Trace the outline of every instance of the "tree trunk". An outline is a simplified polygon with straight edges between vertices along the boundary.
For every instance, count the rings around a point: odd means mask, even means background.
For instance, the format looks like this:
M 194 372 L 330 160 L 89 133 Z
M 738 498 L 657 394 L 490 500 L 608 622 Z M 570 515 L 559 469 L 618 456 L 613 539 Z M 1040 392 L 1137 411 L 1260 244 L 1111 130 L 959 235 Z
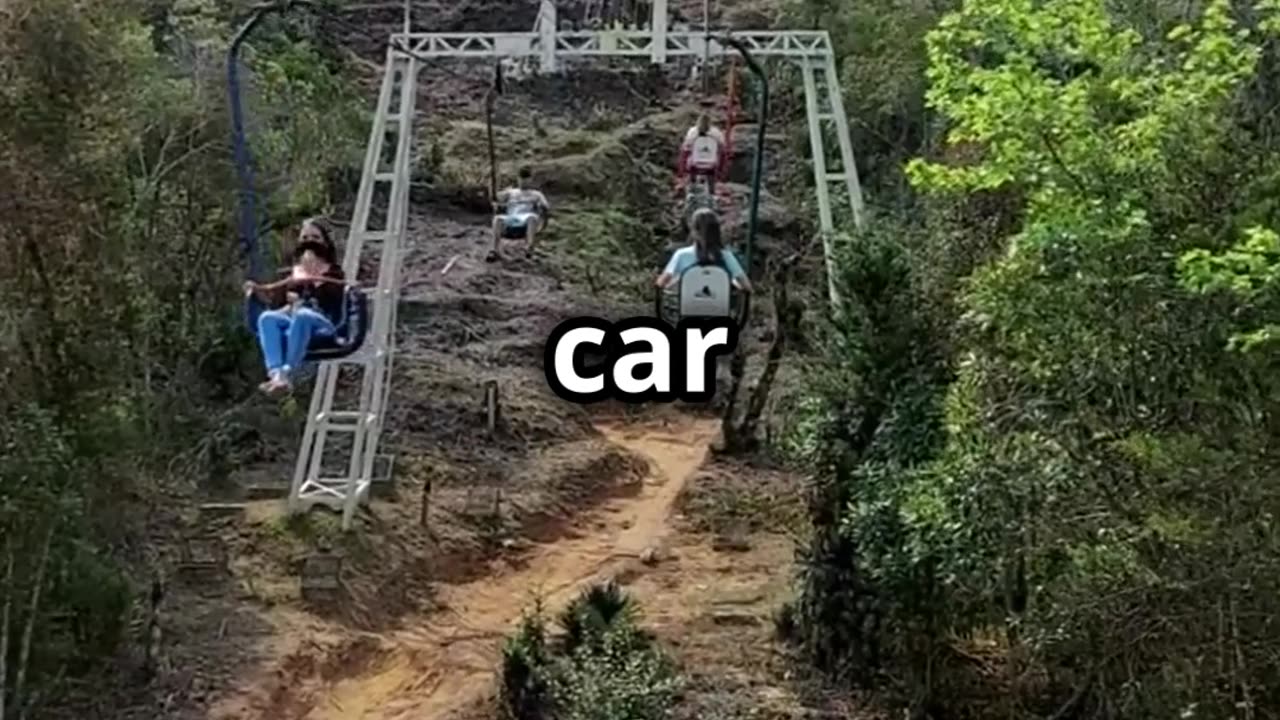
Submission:
M 51 548 L 51 544 L 56 524 L 51 521 L 43 544 L 31 593 L 30 605 L 23 633 L 13 695 L 13 704 L 17 711 L 17 720 L 25 720 L 27 707 L 23 700 L 23 693 L 33 636 L 39 614 L 41 593 Z
M 150 597 L 147 632 L 147 636 L 144 640 L 145 644 L 144 657 L 144 672 L 148 678 L 154 677 L 158 671 L 158 662 L 162 635 L 159 619 L 160 607 L 164 597 L 164 585 L 158 573 L 153 577 Z
M 774 337 L 767 355 L 765 368 L 750 394 L 745 412 L 740 420 L 735 418 L 738 400 L 744 375 L 742 368 L 745 362 L 736 353 L 733 362 L 733 381 L 728 402 L 722 420 L 723 452 L 727 454 L 738 454 L 753 451 L 758 443 L 758 428 L 759 420 L 764 411 L 784 355 L 787 341 L 799 324 L 800 314 L 799 308 L 792 308 L 788 298 L 787 285 L 791 270 L 802 255 L 797 253 L 782 263 L 773 277 Z
M 14 553 L 10 544 L 6 541 L 5 546 L 6 568 L 4 579 L 4 597 L 3 606 L 0 610 L 0 720 L 6 717 L 6 710 L 5 701 L 7 688 L 6 683 L 8 670 L 7 662 L 10 634 L 10 618 L 13 590 Z
M 787 286 L 789 268 L 784 268 L 777 276 L 774 297 L 774 338 L 767 356 L 766 365 L 760 378 L 752 390 L 745 414 L 740 422 L 736 433 L 745 450 L 751 449 L 758 440 L 758 425 L 770 395 L 785 352 L 788 340 L 800 320 L 799 309 L 792 307 L 788 297 Z
M 738 436 L 739 428 L 735 420 L 738 398 L 740 394 L 744 376 L 745 362 L 744 353 L 740 345 L 735 350 L 731 362 L 731 372 L 732 382 L 730 387 L 728 400 L 722 414 L 721 433 L 723 445 L 717 451 L 731 454 L 737 452 L 742 442 Z

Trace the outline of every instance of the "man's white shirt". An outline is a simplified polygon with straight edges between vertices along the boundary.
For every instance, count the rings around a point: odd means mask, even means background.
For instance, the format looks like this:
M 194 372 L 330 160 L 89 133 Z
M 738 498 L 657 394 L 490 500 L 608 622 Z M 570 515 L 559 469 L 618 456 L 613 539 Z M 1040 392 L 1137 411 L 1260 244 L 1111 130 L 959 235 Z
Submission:
M 537 212 L 541 208 L 550 208 L 546 198 L 539 190 L 517 188 L 513 187 L 503 190 L 499 195 L 499 203 L 505 203 L 509 213 Z

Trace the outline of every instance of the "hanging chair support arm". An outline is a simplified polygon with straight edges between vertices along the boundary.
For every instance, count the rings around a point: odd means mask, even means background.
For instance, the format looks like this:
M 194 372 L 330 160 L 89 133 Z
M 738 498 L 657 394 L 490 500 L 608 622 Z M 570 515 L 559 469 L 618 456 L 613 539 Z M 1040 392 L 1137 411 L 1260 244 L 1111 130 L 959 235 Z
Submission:
M 242 97 L 238 65 L 242 46 L 249 35 L 268 14 L 275 12 L 283 13 L 297 6 L 310 6 L 314 4 L 306 0 L 283 0 L 254 6 L 254 12 L 232 38 L 227 55 L 227 79 L 230 109 L 232 117 L 232 138 L 235 162 L 239 184 L 239 238 L 242 249 L 249 262 L 249 280 L 261 279 L 261 258 L 258 245 L 258 225 L 256 216 L 254 182 L 251 159 L 245 134 Z
M 496 149 L 493 126 L 493 116 L 497 97 L 503 93 L 503 79 L 500 60 L 495 65 L 494 83 L 487 93 L 485 101 L 487 138 L 490 169 L 490 202 L 496 210 L 498 189 L 497 184 L 497 174 Z
M 769 85 L 767 76 L 761 65 L 754 59 L 745 43 L 729 35 L 725 35 L 720 38 L 720 42 L 738 51 L 748 68 L 760 83 L 761 95 L 757 118 L 758 129 L 753 164 L 746 247 L 743 259 L 743 270 L 750 273 L 751 259 L 758 228 L 759 199 L 763 177 L 763 165 L 769 105 Z

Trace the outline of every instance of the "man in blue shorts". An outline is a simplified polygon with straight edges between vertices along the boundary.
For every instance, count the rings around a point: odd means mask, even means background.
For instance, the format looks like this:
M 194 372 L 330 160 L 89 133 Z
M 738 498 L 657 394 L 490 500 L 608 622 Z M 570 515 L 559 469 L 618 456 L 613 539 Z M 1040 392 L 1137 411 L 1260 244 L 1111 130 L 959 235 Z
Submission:
M 495 204 L 495 213 L 500 207 L 505 206 L 505 212 L 495 215 L 493 222 L 493 248 L 486 258 L 490 263 L 499 259 L 499 246 L 502 239 L 515 239 L 524 238 L 528 240 L 527 254 L 532 254 L 535 246 L 538 231 L 543 227 L 549 207 L 546 197 L 539 191 L 529 187 L 533 173 L 529 167 L 523 167 L 519 170 L 516 185 L 499 192 Z

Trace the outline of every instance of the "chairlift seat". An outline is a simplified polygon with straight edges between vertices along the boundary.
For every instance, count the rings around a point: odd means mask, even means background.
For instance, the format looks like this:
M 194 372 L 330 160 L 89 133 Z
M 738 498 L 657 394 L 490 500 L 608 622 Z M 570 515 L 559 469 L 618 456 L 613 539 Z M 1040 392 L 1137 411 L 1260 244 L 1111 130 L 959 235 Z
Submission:
M 319 362 L 340 359 L 356 352 L 363 344 L 368 333 L 369 317 L 369 299 L 357 285 L 346 285 L 344 292 L 340 319 L 335 325 L 335 332 L 331 335 L 312 337 L 305 358 L 307 362 Z M 258 333 L 258 318 L 270 308 L 253 294 L 249 294 L 245 303 L 245 319 L 247 330 L 256 337 Z
M 745 327 L 749 311 L 750 294 L 739 290 L 733 284 L 729 272 L 719 265 L 699 265 L 687 268 L 670 288 L 655 288 L 655 315 L 673 326 L 678 324 L 680 320 L 688 318 L 726 317 L 733 319 L 740 329 Z
M 708 183 L 705 177 L 694 176 L 686 189 L 684 207 L 684 220 L 687 224 L 695 212 L 704 208 L 719 213 L 719 198 L 709 191 Z
M 728 271 L 721 267 L 712 265 L 698 265 L 688 269 L 681 275 L 678 284 L 679 310 L 681 318 L 698 317 L 717 317 L 730 316 L 732 312 L 732 283 Z

